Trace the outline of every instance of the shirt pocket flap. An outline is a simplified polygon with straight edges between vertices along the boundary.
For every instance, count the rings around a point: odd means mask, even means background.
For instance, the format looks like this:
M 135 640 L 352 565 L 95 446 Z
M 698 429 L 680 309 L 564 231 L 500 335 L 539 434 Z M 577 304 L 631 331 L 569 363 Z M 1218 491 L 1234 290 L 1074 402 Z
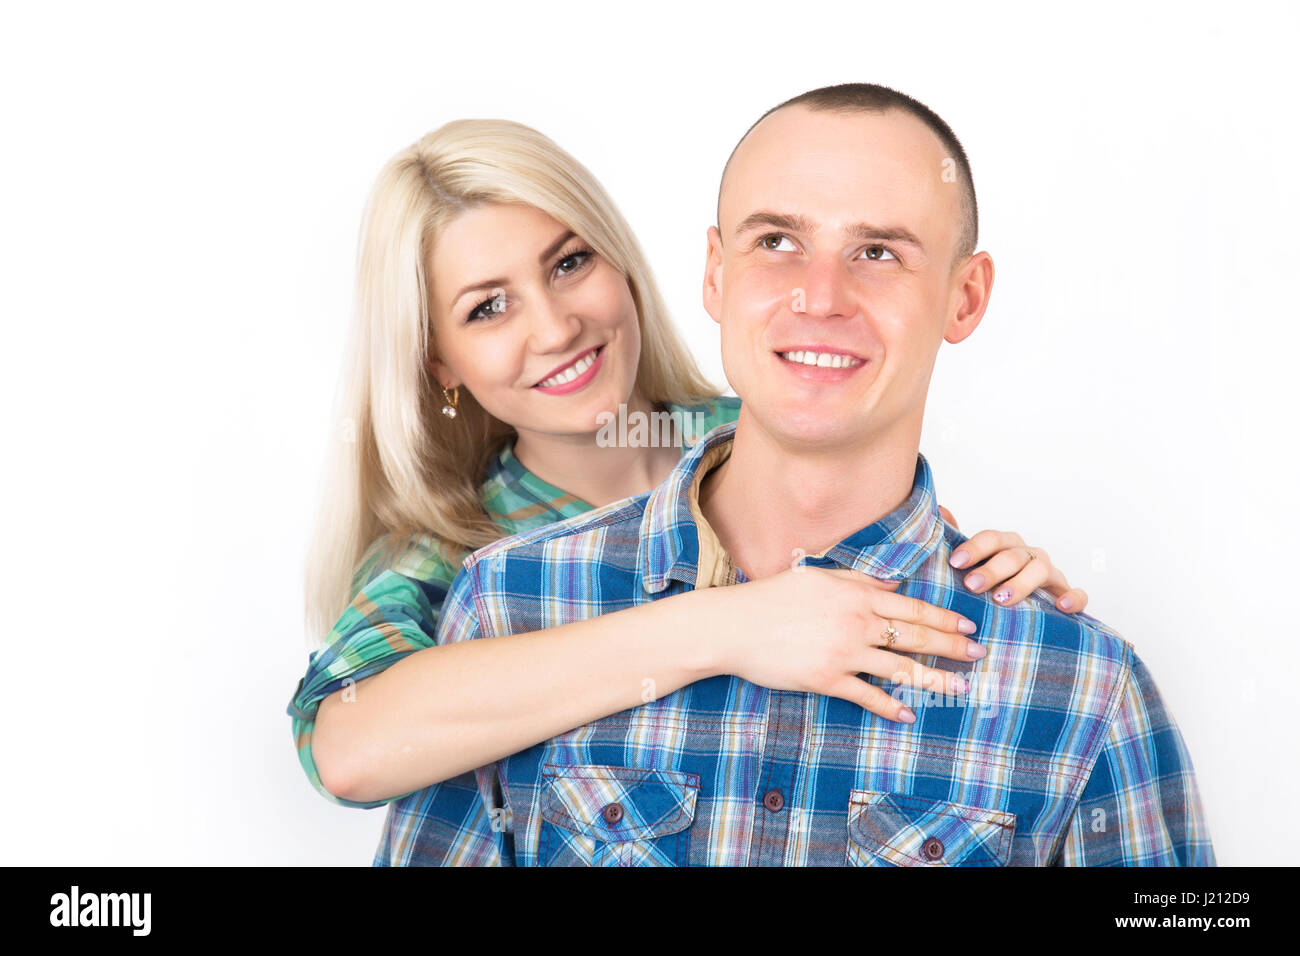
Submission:
M 588 766 L 548 766 L 544 769 L 541 814 L 544 820 L 584 836 L 607 842 L 622 842 L 656 838 L 681 831 L 692 824 L 700 779 L 693 774 L 651 769 L 592 765 Z
M 901 794 L 876 791 L 856 790 L 850 792 L 849 814 L 850 856 L 867 865 L 918 866 L 1005 866 L 1008 862 L 1016 821 L 1015 814 L 1006 812 Z

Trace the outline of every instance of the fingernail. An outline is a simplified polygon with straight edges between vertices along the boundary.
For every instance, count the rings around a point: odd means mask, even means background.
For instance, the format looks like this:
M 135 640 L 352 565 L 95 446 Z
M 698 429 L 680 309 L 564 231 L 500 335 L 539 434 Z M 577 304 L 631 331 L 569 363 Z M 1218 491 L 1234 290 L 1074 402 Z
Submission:
M 974 622 L 963 617 L 959 619 L 958 629 L 962 633 L 967 634 L 971 634 L 975 633 L 977 628 Z
M 1011 593 L 1010 589 L 1004 588 L 994 594 L 994 600 L 1003 603 L 1007 602 L 1011 597 Z
M 1070 610 L 1074 605 L 1073 598 L 1065 597 L 1060 600 L 1060 607 L 1064 610 Z
M 950 564 L 955 567 L 962 567 L 969 561 L 969 555 L 967 551 L 963 550 L 959 550 L 950 557 Z
M 915 723 L 915 715 L 908 707 L 903 707 L 899 713 L 899 718 L 902 722 L 911 723 Z
M 968 641 L 967 652 L 969 658 L 973 660 L 981 659 L 986 653 L 986 649 L 979 643 L 972 641 Z
M 966 586 L 972 590 L 977 590 L 984 585 L 984 576 L 978 572 L 969 576 L 966 580 Z

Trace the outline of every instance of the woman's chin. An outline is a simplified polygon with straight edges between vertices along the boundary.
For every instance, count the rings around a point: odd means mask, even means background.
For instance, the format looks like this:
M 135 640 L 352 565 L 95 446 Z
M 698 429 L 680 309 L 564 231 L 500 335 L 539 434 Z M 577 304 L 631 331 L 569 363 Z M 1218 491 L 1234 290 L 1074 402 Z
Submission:
M 545 434 L 570 435 L 597 432 L 607 420 L 617 421 L 618 415 L 619 399 L 603 390 L 593 391 L 589 395 L 585 389 L 581 392 L 563 396 L 541 394 L 529 410 L 528 421 L 513 423 L 516 428 L 523 428 Z

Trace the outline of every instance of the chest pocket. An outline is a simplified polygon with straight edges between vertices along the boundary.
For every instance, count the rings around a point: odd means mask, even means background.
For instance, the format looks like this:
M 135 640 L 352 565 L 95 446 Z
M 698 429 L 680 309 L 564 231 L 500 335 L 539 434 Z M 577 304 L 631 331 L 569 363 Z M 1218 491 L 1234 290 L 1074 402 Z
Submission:
M 855 790 L 850 793 L 848 829 L 847 863 L 856 866 L 1007 866 L 1017 818 L 1011 813 L 894 793 Z
M 660 770 L 597 765 L 557 767 L 549 764 L 544 770 L 540 795 L 540 825 L 538 861 L 541 866 L 684 866 L 688 860 L 689 836 L 699 790 L 699 778 L 692 774 Z

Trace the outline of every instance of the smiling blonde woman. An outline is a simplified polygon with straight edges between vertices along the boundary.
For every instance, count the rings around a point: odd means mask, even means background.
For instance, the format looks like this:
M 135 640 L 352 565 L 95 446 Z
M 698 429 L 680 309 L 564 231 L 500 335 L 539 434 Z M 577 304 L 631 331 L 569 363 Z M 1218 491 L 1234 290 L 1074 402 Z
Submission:
M 340 429 L 308 563 L 307 624 L 317 644 L 289 709 L 300 762 L 319 793 L 344 806 L 375 807 L 429 787 L 431 799 L 455 800 L 458 784 L 473 792 L 473 769 L 599 718 L 710 676 L 730 673 L 775 688 L 837 695 L 847 673 L 955 692 L 954 675 L 917 660 L 931 654 L 966 661 L 984 653 L 958 614 L 893 593 L 896 587 L 852 572 L 801 567 L 733 587 L 703 589 L 542 631 L 443 647 L 435 643 L 442 603 L 465 555 L 480 546 L 649 491 L 673 469 L 685 446 L 598 440 L 611 416 L 671 415 L 704 431 L 736 419 L 740 404 L 706 382 L 675 332 L 633 232 L 593 176 L 552 141 L 526 126 L 506 121 L 461 120 L 430 133 L 385 164 L 368 200 L 359 242 L 356 314 L 338 413 Z M 1016 535 L 983 531 L 966 541 L 969 567 L 1009 606 L 1041 587 L 1057 596 L 1061 610 L 1082 611 L 1087 597 Z M 911 720 L 909 709 L 871 680 L 858 680 L 847 699 L 890 720 Z M 435 848 L 388 847 L 388 862 L 439 862 Z

